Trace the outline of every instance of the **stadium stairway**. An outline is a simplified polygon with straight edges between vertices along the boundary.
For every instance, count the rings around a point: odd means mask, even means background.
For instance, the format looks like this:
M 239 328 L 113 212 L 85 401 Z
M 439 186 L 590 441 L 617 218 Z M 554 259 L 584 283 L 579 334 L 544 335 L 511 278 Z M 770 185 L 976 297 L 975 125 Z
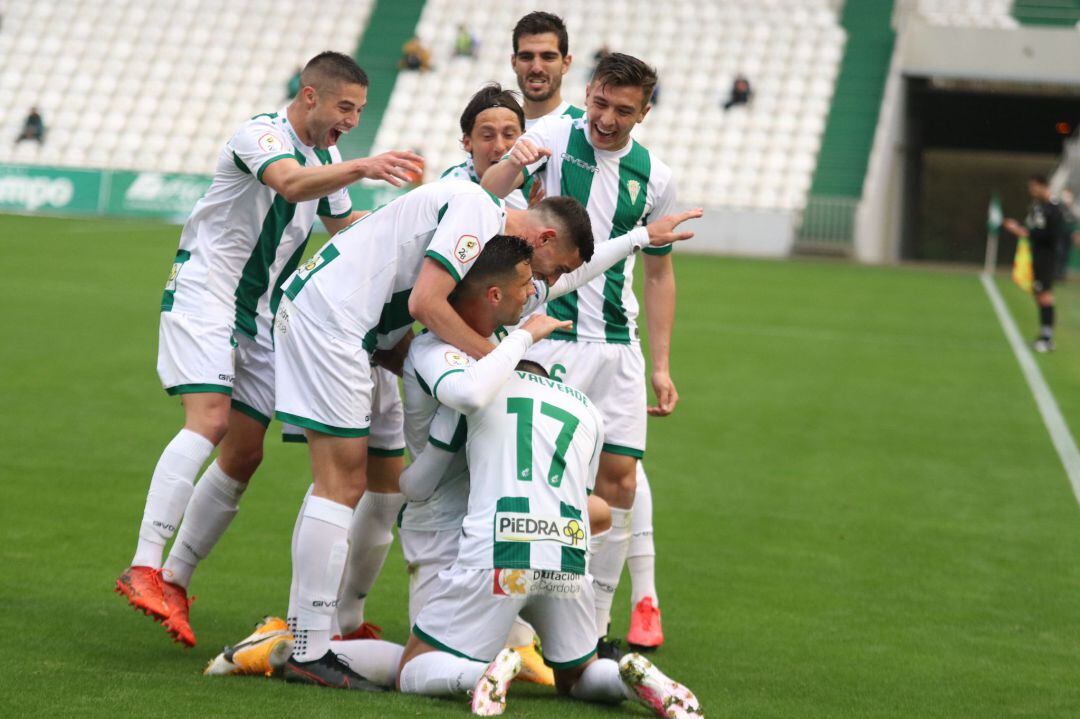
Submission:
M 369 155 L 377 132 L 388 106 L 398 73 L 398 63 L 403 45 L 414 33 L 426 0 L 377 0 L 364 33 L 361 37 L 356 53 L 356 60 L 369 76 L 370 84 L 365 110 L 360 125 L 342 138 L 340 150 L 345 158 L 365 157 Z
M 822 145 L 799 235 L 803 248 L 816 249 L 820 243 L 846 252 L 854 226 L 853 213 L 862 191 L 895 39 L 895 34 L 891 26 L 892 0 L 880 2 L 846 2 L 840 20 L 848 39 L 822 141 Z
M 1071 27 L 1080 23 L 1080 0 L 1015 0 L 1012 13 L 1018 22 L 1027 25 L 1039 25 Z

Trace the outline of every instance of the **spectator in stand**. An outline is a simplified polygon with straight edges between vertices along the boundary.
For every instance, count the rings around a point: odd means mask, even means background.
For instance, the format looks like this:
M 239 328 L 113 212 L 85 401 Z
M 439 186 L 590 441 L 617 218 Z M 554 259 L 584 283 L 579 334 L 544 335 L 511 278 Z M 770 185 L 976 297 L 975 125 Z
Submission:
M 397 66 L 402 69 L 425 72 L 431 69 L 430 58 L 430 51 L 423 45 L 418 36 L 414 36 L 410 40 L 405 43 L 402 48 L 402 55 Z
M 742 105 L 747 104 L 751 96 L 752 92 L 750 84 L 747 78 L 743 75 L 739 73 L 736 77 L 732 85 L 729 98 L 723 106 L 724 110 L 726 111 L 737 105 Z
M 475 37 L 464 24 L 459 24 L 454 46 L 454 55 L 457 57 L 467 57 L 471 58 L 475 57 L 478 49 L 478 43 Z
M 43 144 L 45 129 L 42 117 L 37 108 L 32 107 L 24 122 L 23 128 L 16 139 L 16 144 L 26 140 L 32 140 L 37 141 L 39 145 Z

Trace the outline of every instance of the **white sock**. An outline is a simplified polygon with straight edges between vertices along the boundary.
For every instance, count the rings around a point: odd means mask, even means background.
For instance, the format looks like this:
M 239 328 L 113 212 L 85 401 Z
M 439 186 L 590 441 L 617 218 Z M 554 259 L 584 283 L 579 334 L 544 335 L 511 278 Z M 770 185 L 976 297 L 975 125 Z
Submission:
M 404 650 L 402 645 L 380 640 L 353 640 L 349 641 L 330 641 L 330 650 L 342 656 L 352 670 L 375 684 L 390 688 L 395 686 L 399 666 Z
M 535 634 L 535 630 L 530 624 L 519 617 L 515 619 L 506 642 L 506 646 L 510 648 L 514 648 L 528 645 L 532 645 Z
M 157 569 L 161 568 L 163 551 L 166 544 L 176 531 L 192 494 L 194 481 L 203 464 L 213 451 L 214 443 L 199 434 L 187 429 L 181 429 L 162 452 L 152 476 L 139 533 L 137 548 L 132 562 L 132 566 L 147 566 Z
M 393 542 L 393 527 L 400 509 L 405 500 L 401 493 L 377 493 L 369 490 L 364 493 L 354 511 L 349 531 L 350 552 L 339 596 L 336 620 L 342 637 L 360 627 L 364 619 L 363 609 L 366 598 L 377 578 Z
M 297 597 L 296 632 L 293 655 L 299 661 L 310 661 L 322 657 L 330 648 L 330 631 L 345 563 L 348 555 L 348 529 L 354 509 L 326 498 L 309 496 L 305 505 L 293 557 L 293 571 L 297 584 Z
M 297 575 L 293 571 L 291 582 L 286 620 L 289 626 L 290 631 L 295 634 L 297 629 L 296 624 L 296 619 L 298 602 L 297 595 Z M 302 522 L 307 502 L 315 486 L 309 485 L 301 504 L 294 526 L 291 543 L 291 556 L 296 557 L 297 543 Z
M 655 552 L 653 518 L 653 505 L 651 491 L 643 465 L 639 460 L 637 464 L 637 485 L 631 522 L 631 535 L 629 543 L 626 563 L 630 574 L 632 594 L 631 601 L 633 606 L 646 597 L 652 597 L 655 606 L 659 606 L 655 583 Z
M 610 703 L 618 703 L 627 699 L 633 699 L 635 695 L 630 688 L 625 685 L 620 677 L 618 663 L 610 659 L 597 659 L 586 667 L 577 681 L 570 689 L 570 694 L 573 698 L 586 701 Z
M 188 505 L 178 534 L 163 568 L 163 579 L 186 588 L 198 563 L 208 555 L 236 515 L 240 498 L 247 487 L 246 483 L 239 482 L 227 476 L 215 461 L 211 463 L 197 483 Z
M 488 665 L 458 657 L 436 650 L 413 657 L 401 670 L 399 680 L 400 692 L 430 696 L 441 696 L 466 693 L 472 691 Z
M 598 636 L 602 637 L 606 635 L 610 617 L 611 608 L 625 560 L 630 534 L 631 510 L 611 507 L 612 523 L 611 529 L 607 532 L 590 564 L 596 603 L 596 624 Z

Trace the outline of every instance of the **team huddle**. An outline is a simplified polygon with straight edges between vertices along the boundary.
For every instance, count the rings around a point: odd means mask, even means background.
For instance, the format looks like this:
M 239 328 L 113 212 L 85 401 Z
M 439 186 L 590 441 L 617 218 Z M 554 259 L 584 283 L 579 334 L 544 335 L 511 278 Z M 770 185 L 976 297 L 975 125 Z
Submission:
M 402 186 L 423 172 L 419 155 L 396 151 L 345 162 L 335 144 L 359 122 L 369 79 L 349 56 L 325 51 L 303 67 L 300 93 L 285 108 L 244 122 L 219 154 L 213 183 L 187 220 L 161 303 L 158 372 L 167 393 L 182 398 L 185 425 L 166 446 L 153 472 L 133 560 L 115 585 L 132 606 L 159 621 L 177 642 L 194 647 L 188 590 L 194 571 L 226 531 L 258 466 L 271 417 L 285 423 L 285 440 L 307 443 L 313 481 L 298 511 L 292 542 L 292 579 L 285 618 L 266 617 L 252 634 L 213 659 L 206 674 L 263 674 L 325 687 L 435 695 L 470 694 L 473 714 L 501 715 L 514 679 L 552 685 L 562 695 L 593 702 L 638 701 L 663 718 L 702 715 L 697 698 L 642 655 L 664 643 L 655 581 L 651 494 L 643 467 L 647 417 L 669 415 L 679 399 L 668 368 L 675 301 L 671 246 L 693 235 L 677 228 L 701 210 L 675 213 L 676 189 L 671 170 L 629 135 L 648 112 L 657 73 L 638 58 L 614 52 L 599 60 L 587 87 L 584 110 L 562 101 L 561 82 L 571 64 L 566 27 L 556 15 L 534 11 L 514 27 L 512 62 L 523 101 L 494 84 L 479 89 L 460 116 L 465 162 L 377 209 L 354 211 L 346 187 L 364 177 Z M 410 571 L 407 644 L 384 641 L 363 607 L 392 545 L 395 526 Z M 625 564 L 633 582 L 629 654 L 608 636 L 612 600 Z M 632 277 L 638 252 L 643 261 L 654 407 L 648 407 Z M 299 263 L 317 216 L 331 237 L 307 262 Z

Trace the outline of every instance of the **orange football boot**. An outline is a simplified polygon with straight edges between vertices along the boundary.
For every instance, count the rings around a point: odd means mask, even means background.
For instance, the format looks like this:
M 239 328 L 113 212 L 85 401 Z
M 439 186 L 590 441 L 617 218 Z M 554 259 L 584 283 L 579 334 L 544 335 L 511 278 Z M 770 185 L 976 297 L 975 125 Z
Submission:
M 196 643 L 195 635 L 190 625 L 189 614 L 191 604 L 195 598 L 188 598 L 186 589 L 174 583 L 162 581 L 165 600 L 169 609 L 169 613 L 163 624 L 164 628 L 177 642 L 189 647 L 194 647 Z
M 627 643 L 632 647 L 639 650 L 654 650 L 663 644 L 664 639 L 662 630 L 660 609 L 654 603 L 652 597 L 645 597 L 638 602 L 633 611 L 631 618 L 630 628 L 627 635 Z
M 123 572 L 116 581 L 115 592 L 126 597 L 130 605 L 135 609 L 142 612 L 156 621 L 164 621 L 169 615 L 169 609 L 164 593 L 160 570 L 156 570 L 146 566 L 131 566 Z

